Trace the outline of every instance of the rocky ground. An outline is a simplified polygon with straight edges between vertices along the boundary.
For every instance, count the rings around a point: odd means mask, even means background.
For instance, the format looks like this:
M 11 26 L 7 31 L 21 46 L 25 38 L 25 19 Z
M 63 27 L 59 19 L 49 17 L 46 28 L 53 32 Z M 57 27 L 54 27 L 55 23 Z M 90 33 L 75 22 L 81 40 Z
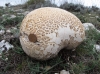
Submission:
M 63 74 L 100 74 L 100 54 L 99 56 L 100 48 L 100 9 L 96 8 L 91 8 L 93 9 L 87 8 L 85 8 L 80 5 L 81 6 L 70 5 L 72 4 L 65 6 L 67 5 L 63 5 L 59 8 L 62 8 L 71 12 L 77 16 L 82 22 L 86 29 L 87 40 L 84 41 L 80 46 L 76 48 L 76 51 L 72 51 L 62 50 L 58 55 L 56 58 L 46 61 L 38 61 L 31 58 L 26 55 L 23 51 L 20 44 L 19 37 L 19 29 L 21 22 L 25 15 L 26 15 L 31 11 L 37 8 L 42 7 L 42 4 L 38 4 L 36 5 L 32 5 L 26 6 L 22 5 L 14 6 L 10 7 L 0 8 L 0 74 L 60 74 L 58 73 Z M 55 5 L 49 4 L 49 6 L 58 7 Z M 90 29 L 89 25 L 92 26 L 92 29 Z M 47 6 L 46 4 L 43 6 Z M 99 30 L 96 30 L 97 28 Z M 85 56 L 84 54 L 85 52 Z M 95 28 L 96 26 L 96 29 Z

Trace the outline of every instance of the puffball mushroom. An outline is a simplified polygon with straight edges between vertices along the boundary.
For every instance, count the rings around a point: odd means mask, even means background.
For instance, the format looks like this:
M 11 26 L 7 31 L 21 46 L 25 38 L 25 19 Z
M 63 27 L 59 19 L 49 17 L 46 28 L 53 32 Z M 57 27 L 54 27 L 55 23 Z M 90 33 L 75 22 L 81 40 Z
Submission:
M 73 49 L 77 47 L 83 40 L 85 37 L 85 33 L 84 28 L 81 22 L 76 16 L 69 12 L 65 10 L 59 8 L 47 7 L 42 7 L 44 8 L 39 8 L 32 11 L 28 14 L 26 16 L 23 20 L 20 27 L 20 40 L 22 47 L 26 54 L 30 56 L 39 60 L 45 60 L 55 57 L 61 49 L 65 48 L 69 49 Z

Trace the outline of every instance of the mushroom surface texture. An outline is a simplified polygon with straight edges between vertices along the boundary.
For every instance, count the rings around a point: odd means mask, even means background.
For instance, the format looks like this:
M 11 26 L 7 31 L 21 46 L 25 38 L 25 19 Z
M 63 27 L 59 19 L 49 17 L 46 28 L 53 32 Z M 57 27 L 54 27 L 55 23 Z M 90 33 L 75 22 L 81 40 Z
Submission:
M 85 36 L 85 31 L 83 26 L 81 22 L 76 16 L 69 12 L 65 10 L 59 8 L 49 7 L 42 7 L 44 8 L 39 8 L 32 11 L 26 15 L 21 24 L 20 29 L 20 41 L 23 49 L 26 54 L 30 56 L 39 60 L 45 60 L 55 57 L 61 49 L 65 48 L 69 49 L 73 49 L 75 48 L 84 40 Z

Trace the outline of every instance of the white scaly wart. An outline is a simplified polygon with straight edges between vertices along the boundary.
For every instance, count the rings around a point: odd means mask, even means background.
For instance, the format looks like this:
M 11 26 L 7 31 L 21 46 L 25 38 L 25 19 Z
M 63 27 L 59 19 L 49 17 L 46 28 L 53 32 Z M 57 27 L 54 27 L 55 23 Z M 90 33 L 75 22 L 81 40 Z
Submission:
M 30 56 L 39 60 L 45 60 L 55 57 L 61 49 L 65 48 L 69 49 L 73 49 L 77 47 L 84 39 L 85 37 L 85 33 L 84 28 L 81 22 L 76 16 L 69 12 L 65 10 L 59 8 L 49 7 L 42 7 L 44 8 L 39 8 L 32 11 L 28 14 L 26 16 L 23 20 L 21 25 L 20 28 L 20 40 L 22 47 L 26 54 Z

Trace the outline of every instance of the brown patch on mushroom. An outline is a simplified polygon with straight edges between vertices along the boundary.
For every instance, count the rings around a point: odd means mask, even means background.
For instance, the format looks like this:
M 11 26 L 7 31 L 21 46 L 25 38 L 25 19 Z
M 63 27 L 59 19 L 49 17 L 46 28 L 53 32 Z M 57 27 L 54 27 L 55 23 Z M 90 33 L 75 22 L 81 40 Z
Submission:
M 31 34 L 28 36 L 29 40 L 30 41 L 35 43 L 36 41 L 37 43 L 37 38 L 35 34 Z

